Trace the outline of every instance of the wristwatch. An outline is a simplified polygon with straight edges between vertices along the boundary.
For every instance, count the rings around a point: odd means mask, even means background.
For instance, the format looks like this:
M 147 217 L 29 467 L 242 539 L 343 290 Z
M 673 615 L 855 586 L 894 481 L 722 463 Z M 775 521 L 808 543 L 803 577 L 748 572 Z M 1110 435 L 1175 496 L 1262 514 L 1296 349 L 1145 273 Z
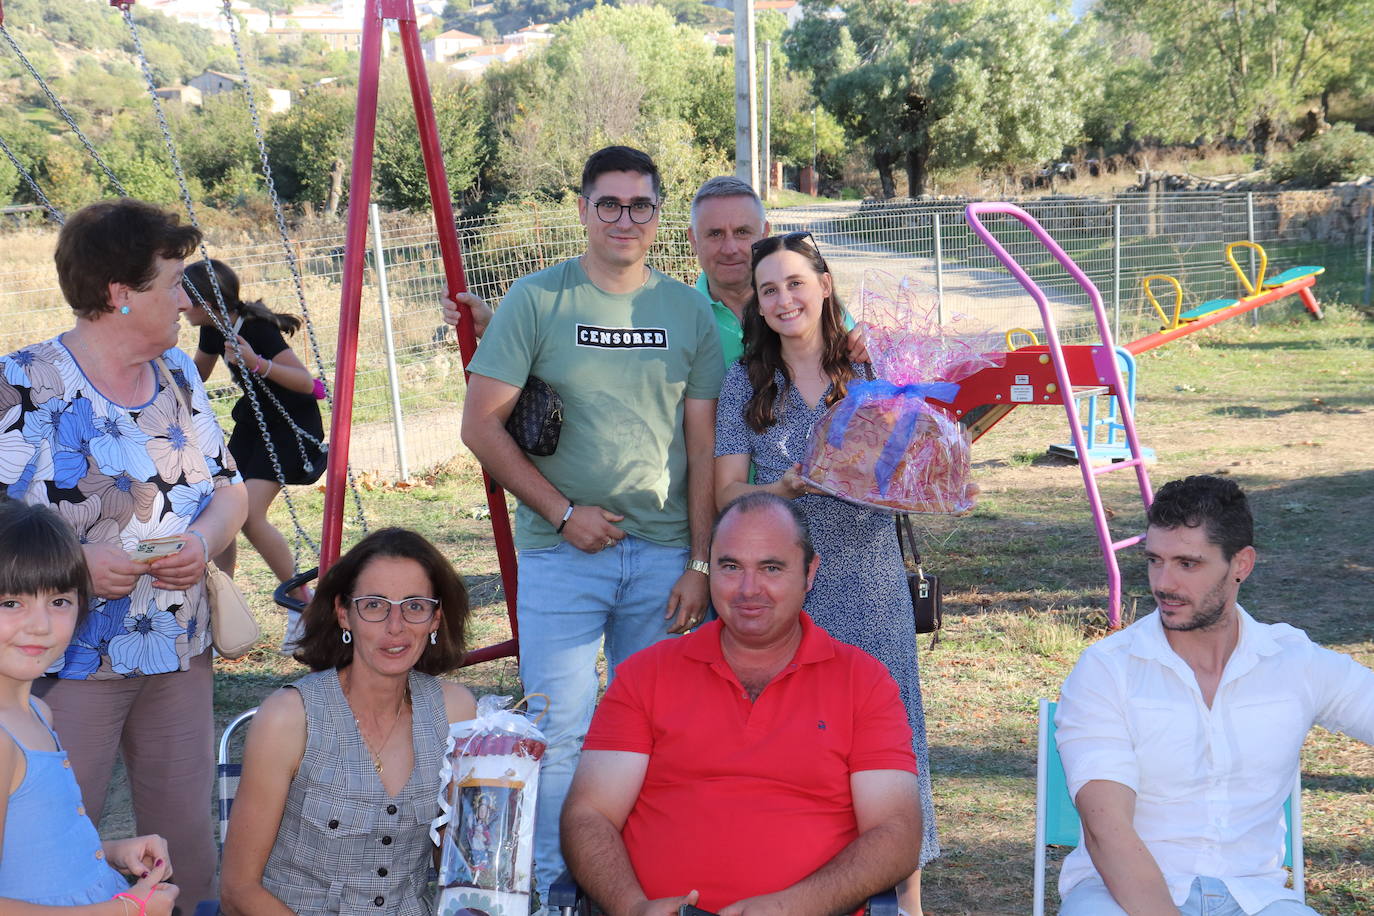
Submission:
M 699 560 L 691 560 L 687 565 L 686 569 L 698 572 L 709 577 L 710 573 L 710 566 L 707 561 Z

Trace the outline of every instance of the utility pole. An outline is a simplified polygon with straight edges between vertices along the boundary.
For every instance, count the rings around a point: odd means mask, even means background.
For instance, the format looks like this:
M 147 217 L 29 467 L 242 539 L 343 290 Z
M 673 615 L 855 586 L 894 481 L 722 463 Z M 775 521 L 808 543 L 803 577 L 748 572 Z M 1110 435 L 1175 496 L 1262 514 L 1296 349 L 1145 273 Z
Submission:
M 772 40 L 764 42 L 763 119 L 763 132 L 761 156 L 763 200 L 768 201 L 772 195 L 771 126 L 771 52 Z
M 754 58 L 755 34 L 755 20 L 752 0 L 734 0 L 735 64 L 735 95 L 736 177 L 748 183 L 757 192 L 760 188 L 758 177 L 756 129 L 757 121 L 757 97 Z

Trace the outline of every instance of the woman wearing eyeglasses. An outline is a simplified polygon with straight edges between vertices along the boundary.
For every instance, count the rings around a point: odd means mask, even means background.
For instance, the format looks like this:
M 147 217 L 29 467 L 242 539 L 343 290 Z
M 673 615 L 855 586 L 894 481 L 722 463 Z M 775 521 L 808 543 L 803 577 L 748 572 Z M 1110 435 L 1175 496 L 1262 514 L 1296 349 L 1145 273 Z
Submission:
M 438 814 L 439 772 L 449 724 L 475 717 L 475 699 L 464 686 L 434 677 L 455 669 L 462 660 L 468 608 L 465 586 L 446 559 L 424 537 L 403 528 L 386 528 L 364 538 L 326 572 L 304 614 L 304 631 L 297 656 L 315 672 L 267 697 L 248 731 L 241 779 L 224 848 L 221 909 L 228 914 L 323 916 L 347 911 L 420 916 L 434 912 L 426 883 L 434 849 L 428 838 L 429 822 Z
M 924 827 L 921 865 L 940 854 L 931 795 L 925 726 L 917 666 L 913 610 L 892 517 L 887 513 L 839 500 L 808 485 L 798 472 L 815 424 L 829 407 L 844 397 L 850 383 L 865 378 L 865 366 L 850 360 L 843 310 L 834 291 L 834 280 L 810 232 L 764 238 L 752 246 L 753 296 L 744 311 L 744 356 L 726 372 L 717 408 L 714 480 L 718 507 L 749 491 L 764 490 L 795 501 L 807 516 L 821 565 L 804 607 L 813 620 L 834 636 L 882 660 L 897 681 L 913 734 L 921 791 Z M 898 890 L 902 909 L 912 916 L 920 916 L 919 870 Z M 753 483 L 749 479 L 751 462 L 756 472 Z

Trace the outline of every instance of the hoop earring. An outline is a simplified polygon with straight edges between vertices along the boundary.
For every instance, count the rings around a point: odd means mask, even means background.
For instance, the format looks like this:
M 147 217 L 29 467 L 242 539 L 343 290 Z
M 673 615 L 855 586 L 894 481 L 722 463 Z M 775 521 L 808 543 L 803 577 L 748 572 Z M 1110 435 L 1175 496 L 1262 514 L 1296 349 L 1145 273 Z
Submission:
M 345 645 L 352 643 L 352 637 L 351 630 L 346 629 L 342 631 L 341 640 Z
M 127 315 L 130 313 L 130 309 L 127 305 L 120 307 L 120 313 L 123 315 Z
M 429 641 L 430 645 L 437 645 L 437 631 L 431 631 L 429 635 Z

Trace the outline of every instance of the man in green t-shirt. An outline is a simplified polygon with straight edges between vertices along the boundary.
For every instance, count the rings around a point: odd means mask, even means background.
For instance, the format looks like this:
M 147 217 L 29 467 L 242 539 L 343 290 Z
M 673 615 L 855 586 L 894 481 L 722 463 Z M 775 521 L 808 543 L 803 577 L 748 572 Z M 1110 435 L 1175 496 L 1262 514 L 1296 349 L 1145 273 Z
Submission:
M 577 213 L 588 235 L 584 254 L 517 280 L 500 303 L 473 359 L 462 423 L 462 439 L 493 477 L 517 497 L 516 543 L 519 553 L 517 610 L 524 691 L 549 696 L 549 713 L 540 725 L 550 743 L 542 760 L 535 837 L 535 885 L 543 895 L 562 869 L 557 820 L 598 693 L 597 654 L 603 638 L 610 676 L 621 660 L 669 634 L 683 633 L 701 621 L 708 607 L 709 537 L 714 511 L 712 477 L 715 407 L 723 372 L 720 342 L 707 304 L 694 289 L 646 266 L 646 255 L 656 236 L 662 193 L 658 170 L 648 155 L 627 147 L 609 147 L 591 155 L 584 167 Z M 531 375 L 551 384 L 563 400 L 563 425 L 555 454 L 539 458 L 523 453 L 503 426 Z

